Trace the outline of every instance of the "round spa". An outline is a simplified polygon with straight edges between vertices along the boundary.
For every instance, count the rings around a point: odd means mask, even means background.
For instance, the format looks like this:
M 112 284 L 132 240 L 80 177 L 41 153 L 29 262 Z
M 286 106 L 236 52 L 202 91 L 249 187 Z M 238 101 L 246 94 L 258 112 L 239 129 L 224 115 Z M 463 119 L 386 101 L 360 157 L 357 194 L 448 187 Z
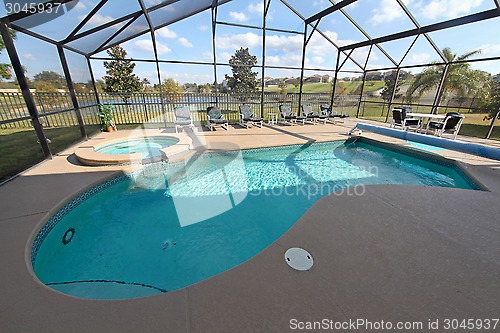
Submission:
M 107 140 L 98 144 L 94 145 L 85 144 L 75 149 L 75 155 L 82 164 L 90 166 L 109 165 L 123 165 L 137 163 L 141 163 L 145 160 L 168 160 L 172 156 L 186 151 L 190 149 L 191 142 L 190 138 L 179 135 L 166 136 L 156 135 L 151 136 L 140 136 L 135 137 L 131 136 L 118 139 Z
M 141 138 L 133 138 L 116 142 L 95 148 L 94 150 L 99 153 L 106 154 L 128 154 L 141 153 L 143 158 L 157 157 L 161 156 L 161 149 L 175 145 L 179 141 L 177 138 L 169 137 L 143 137 Z

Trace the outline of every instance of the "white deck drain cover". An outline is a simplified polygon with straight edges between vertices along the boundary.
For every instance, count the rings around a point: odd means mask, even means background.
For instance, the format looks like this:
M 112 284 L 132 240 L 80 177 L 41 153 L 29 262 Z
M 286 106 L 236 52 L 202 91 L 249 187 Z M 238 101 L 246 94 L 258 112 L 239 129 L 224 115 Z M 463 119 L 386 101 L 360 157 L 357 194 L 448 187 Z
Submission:
M 309 270 L 313 265 L 313 258 L 309 252 L 301 248 L 289 248 L 285 253 L 285 260 L 287 264 L 291 267 L 296 270 L 303 271 Z

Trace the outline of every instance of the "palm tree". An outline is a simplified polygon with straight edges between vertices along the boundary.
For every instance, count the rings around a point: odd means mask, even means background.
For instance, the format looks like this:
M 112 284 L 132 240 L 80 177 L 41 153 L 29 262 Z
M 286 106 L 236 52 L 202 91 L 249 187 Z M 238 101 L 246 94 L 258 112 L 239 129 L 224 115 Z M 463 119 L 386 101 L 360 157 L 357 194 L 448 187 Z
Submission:
M 477 70 L 470 69 L 470 64 L 462 61 L 466 60 L 472 56 L 481 53 L 481 50 L 472 51 L 459 56 L 453 54 L 450 48 L 444 48 L 442 51 L 447 63 L 449 63 L 447 71 L 444 78 L 443 86 L 437 97 L 436 102 L 437 106 L 453 92 L 460 97 L 465 97 L 478 90 L 482 84 L 487 78 L 487 73 Z M 420 97 L 434 88 L 439 86 L 445 67 L 444 63 L 437 65 L 437 62 L 433 62 L 434 65 L 429 66 L 416 76 L 415 80 L 408 89 L 406 93 L 407 100 L 411 102 L 415 92 Z M 437 109 L 433 113 L 437 113 Z

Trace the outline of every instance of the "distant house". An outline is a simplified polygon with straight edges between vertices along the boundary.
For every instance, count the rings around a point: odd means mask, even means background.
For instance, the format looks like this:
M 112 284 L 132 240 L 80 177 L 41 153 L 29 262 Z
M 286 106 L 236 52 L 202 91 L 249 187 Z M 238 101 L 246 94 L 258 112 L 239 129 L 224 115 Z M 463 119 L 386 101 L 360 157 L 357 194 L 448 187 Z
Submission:
M 325 83 L 329 83 L 333 81 L 333 77 L 329 75 L 323 75 L 322 78 L 322 82 Z
M 305 84 L 310 83 L 321 83 L 322 81 L 322 76 L 318 74 L 315 74 L 315 75 L 308 77 L 304 78 L 304 82 Z
M 496 82 L 500 82 L 500 73 L 498 74 L 497 74 L 493 76 L 492 75 L 492 80 Z
M 264 83 L 266 87 L 275 86 L 279 85 L 281 79 L 277 78 L 268 78 L 267 80 L 265 79 Z
M 373 72 L 367 72 L 366 75 L 366 81 L 374 81 L 381 80 L 385 77 L 384 76 L 381 72 L 377 71 Z
M 299 83 L 299 79 L 297 78 L 287 78 L 284 80 L 285 84 L 290 85 L 295 85 Z

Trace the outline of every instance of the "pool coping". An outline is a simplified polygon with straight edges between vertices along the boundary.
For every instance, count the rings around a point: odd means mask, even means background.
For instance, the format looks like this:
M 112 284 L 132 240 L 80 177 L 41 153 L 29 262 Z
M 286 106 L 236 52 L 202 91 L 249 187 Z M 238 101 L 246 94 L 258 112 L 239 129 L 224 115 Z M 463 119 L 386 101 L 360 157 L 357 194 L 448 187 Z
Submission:
M 101 166 L 135 164 L 143 163 L 142 162 L 144 158 L 141 153 L 123 154 L 106 154 L 95 151 L 98 148 L 127 140 L 131 140 L 150 137 L 157 137 L 174 138 L 178 140 L 177 144 L 164 148 L 160 149 L 162 160 L 168 160 L 173 156 L 180 153 L 188 151 L 192 146 L 192 139 L 183 133 L 158 133 L 153 135 L 149 135 L 142 133 L 136 133 L 132 132 L 128 137 L 112 138 L 105 141 L 90 145 L 83 145 L 75 149 L 74 153 L 80 162 L 89 166 Z

